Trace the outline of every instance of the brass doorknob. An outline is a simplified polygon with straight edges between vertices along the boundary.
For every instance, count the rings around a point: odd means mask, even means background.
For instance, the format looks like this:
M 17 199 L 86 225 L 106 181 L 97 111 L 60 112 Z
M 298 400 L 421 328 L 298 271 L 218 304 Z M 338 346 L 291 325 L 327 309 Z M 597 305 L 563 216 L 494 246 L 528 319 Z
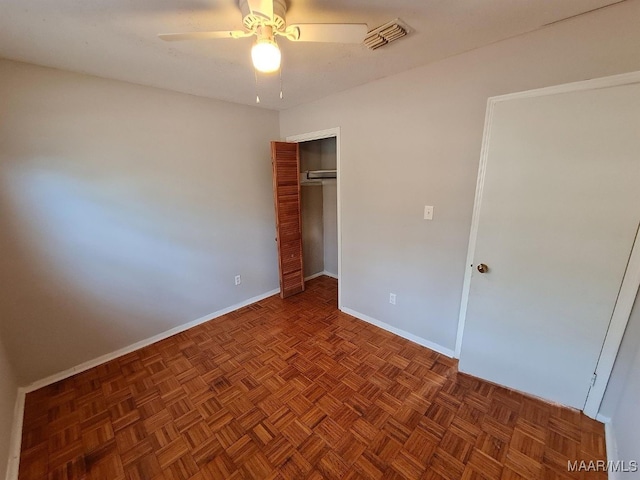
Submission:
M 481 263 L 477 265 L 477 269 L 480 273 L 484 273 L 488 272 L 489 269 L 487 265 L 482 263 Z

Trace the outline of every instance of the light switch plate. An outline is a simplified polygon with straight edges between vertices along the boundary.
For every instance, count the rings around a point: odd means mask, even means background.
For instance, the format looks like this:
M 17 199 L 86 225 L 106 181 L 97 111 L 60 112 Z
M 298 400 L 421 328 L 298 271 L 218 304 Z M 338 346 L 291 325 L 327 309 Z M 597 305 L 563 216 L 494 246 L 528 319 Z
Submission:
M 434 207 L 432 206 L 425 206 L 424 209 L 424 219 L 427 220 L 431 220 L 433 219 L 433 215 Z

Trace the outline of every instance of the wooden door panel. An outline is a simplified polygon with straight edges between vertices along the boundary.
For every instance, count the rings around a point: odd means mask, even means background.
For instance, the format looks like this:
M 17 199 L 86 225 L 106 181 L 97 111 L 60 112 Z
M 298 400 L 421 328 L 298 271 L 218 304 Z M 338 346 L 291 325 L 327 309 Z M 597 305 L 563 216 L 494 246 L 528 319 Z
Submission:
M 294 295 L 303 291 L 304 289 L 304 282 L 299 281 L 302 276 L 302 270 L 290 273 L 284 274 L 282 284 L 283 285 L 281 293 L 282 298 L 285 298 Z
M 290 222 L 295 220 L 299 214 L 299 208 L 297 200 L 293 201 L 286 199 L 280 201 L 280 209 L 278 213 L 278 218 L 281 223 Z
M 297 225 L 292 222 L 290 223 L 280 224 L 280 230 L 278 242 L 284 244 L 292 242 L 296 242 L 296 244 L 301 242 L 301 237 L 299 232 L 297 229 Z
M 295 252 L 287 253 L 283 253 L 283 260 L 282 262 L 283 274 L 295 273 L 299 271 L 300 259 L 299 255 Z
M 279 174 L 278 185 L 282 187 L 292 186 L 294 184 L 299 180 L 299 172 L 293 169 L 287 165 L 281 169 L 283 170 Z
M 278 248 L 281 296 L 284 298 L 304 291 L 304 283 L 302 259 L 302 242 L 299 173 L 299 154 L 298 143 L 271 142 L 274 197 L 276 224 L 276 238 Z
M 299 192 L 297 184 L 285 183 L 280 183 L 279 186 L 279 192 L 282 197 L 293 197 L 294 200 L 298 198 Z

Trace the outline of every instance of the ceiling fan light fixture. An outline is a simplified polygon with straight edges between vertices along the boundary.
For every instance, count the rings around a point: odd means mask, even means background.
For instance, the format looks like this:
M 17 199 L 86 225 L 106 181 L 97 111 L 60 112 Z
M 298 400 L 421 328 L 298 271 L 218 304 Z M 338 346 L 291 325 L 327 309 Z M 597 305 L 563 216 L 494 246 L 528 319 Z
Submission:
M 264 38 L 259 38 L 253 46 L 251 52 L 252 61 L 255 68 L 257 70 L 264 73 L 271 73 L 279 70 L 281 62 L 281 53 L 279 48 L 273 38 L 263 37 Z

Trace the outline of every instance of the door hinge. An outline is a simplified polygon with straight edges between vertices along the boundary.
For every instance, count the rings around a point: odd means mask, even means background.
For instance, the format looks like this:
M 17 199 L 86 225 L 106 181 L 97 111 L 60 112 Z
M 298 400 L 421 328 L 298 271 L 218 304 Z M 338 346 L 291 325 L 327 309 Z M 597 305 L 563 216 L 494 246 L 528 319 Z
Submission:
M 593 387 L 595 384 L 597 379 L 597 375 L 598 374 L 594 373 L 591 380 L 591 386 Z

